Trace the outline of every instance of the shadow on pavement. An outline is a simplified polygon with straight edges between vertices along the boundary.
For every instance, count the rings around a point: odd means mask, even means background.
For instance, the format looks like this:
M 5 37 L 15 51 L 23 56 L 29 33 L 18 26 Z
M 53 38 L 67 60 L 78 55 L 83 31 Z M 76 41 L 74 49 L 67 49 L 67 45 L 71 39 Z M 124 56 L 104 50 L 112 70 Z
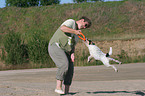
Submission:
M 78 93 L 80 92 L 72 92 L 68 94 L 59 95 L 62 96 L 73 95 L 77 94 Z
M 102 91 L 90 92 L 85 92 L 89 94 L 93 94 L 106 93 L 111 93 L 109 94 L 118 93 L 130 93 L 142 96 L 145 96 L 145 90 L 141 91 Z

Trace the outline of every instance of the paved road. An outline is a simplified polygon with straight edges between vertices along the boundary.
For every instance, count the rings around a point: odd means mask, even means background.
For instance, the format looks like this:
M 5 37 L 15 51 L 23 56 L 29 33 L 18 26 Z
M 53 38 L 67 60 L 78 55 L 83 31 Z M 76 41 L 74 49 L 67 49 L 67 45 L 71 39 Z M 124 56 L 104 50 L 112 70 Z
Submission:
M 115 65 L 119 70 L 118 74 L 114 72 L 113 69 L 102 66 L 104 65 L 99 66 L 79 67 L 75 67 L 75 72 L 71 89 L 71 93 L 68 95 L 64 95 L 67 96 L 145 96 L 145 63 L 138 63 L 134 64 L 129 64 Z M 55 86 L 55 80 L 56 68 L 46 68 L 44 69 L 36 69 L 18 70 L 4 71 L 0 71 L 0 96 L 61 96 L 54 92 Z

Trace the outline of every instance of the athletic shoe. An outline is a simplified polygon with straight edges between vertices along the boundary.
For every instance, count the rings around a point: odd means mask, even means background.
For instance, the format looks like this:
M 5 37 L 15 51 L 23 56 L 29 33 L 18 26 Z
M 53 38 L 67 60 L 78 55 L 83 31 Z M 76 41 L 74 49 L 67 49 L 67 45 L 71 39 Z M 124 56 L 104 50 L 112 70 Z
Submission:
M 64 94 L 64 91 L 56 89 L 55 88 L 55 92 L 59 94 Z

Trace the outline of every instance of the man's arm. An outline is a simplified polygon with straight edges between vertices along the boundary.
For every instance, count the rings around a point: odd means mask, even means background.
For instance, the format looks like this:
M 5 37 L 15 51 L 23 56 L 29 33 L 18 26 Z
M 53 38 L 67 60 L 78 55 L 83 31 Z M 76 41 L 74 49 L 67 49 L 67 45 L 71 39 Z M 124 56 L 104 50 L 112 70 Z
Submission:
M 78 35 L 80 34 L 81 30 L 76 30 L 68 27 L 64 25 L 63 26 L 62 25 L 60 29 L 64 32 L 71 33 Z

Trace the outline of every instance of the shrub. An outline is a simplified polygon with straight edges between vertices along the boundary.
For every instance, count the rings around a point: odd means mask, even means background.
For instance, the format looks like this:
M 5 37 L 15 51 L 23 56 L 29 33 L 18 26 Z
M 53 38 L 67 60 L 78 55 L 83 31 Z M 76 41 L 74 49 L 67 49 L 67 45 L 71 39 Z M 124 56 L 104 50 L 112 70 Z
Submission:
M 15 65 L 20 64 L 22 64 L 27 61 L 28 55 L 27 51 L 27 47 L 23 42 L 21 39 L 21 35 L 18 33 L 11 32 L 7 34 L 4 38 L 3 45 L 4 43 L 4 48 L 7 53 L 6 57 L 5 58 L 5 62 L 9 64 Z
M 32 32 L 31 38 L 32 39 L 28 40 L 28 53 L 30 61 L 32 61 L 34 63 L 38 63 L 45 64 L 49 62 L 49 58 L 48 60 L 49 56 L 48 51 L 48 41 L 46 41 L 43 37 L 43 35 L 39 32 L 34 32 L 33 34 Z

